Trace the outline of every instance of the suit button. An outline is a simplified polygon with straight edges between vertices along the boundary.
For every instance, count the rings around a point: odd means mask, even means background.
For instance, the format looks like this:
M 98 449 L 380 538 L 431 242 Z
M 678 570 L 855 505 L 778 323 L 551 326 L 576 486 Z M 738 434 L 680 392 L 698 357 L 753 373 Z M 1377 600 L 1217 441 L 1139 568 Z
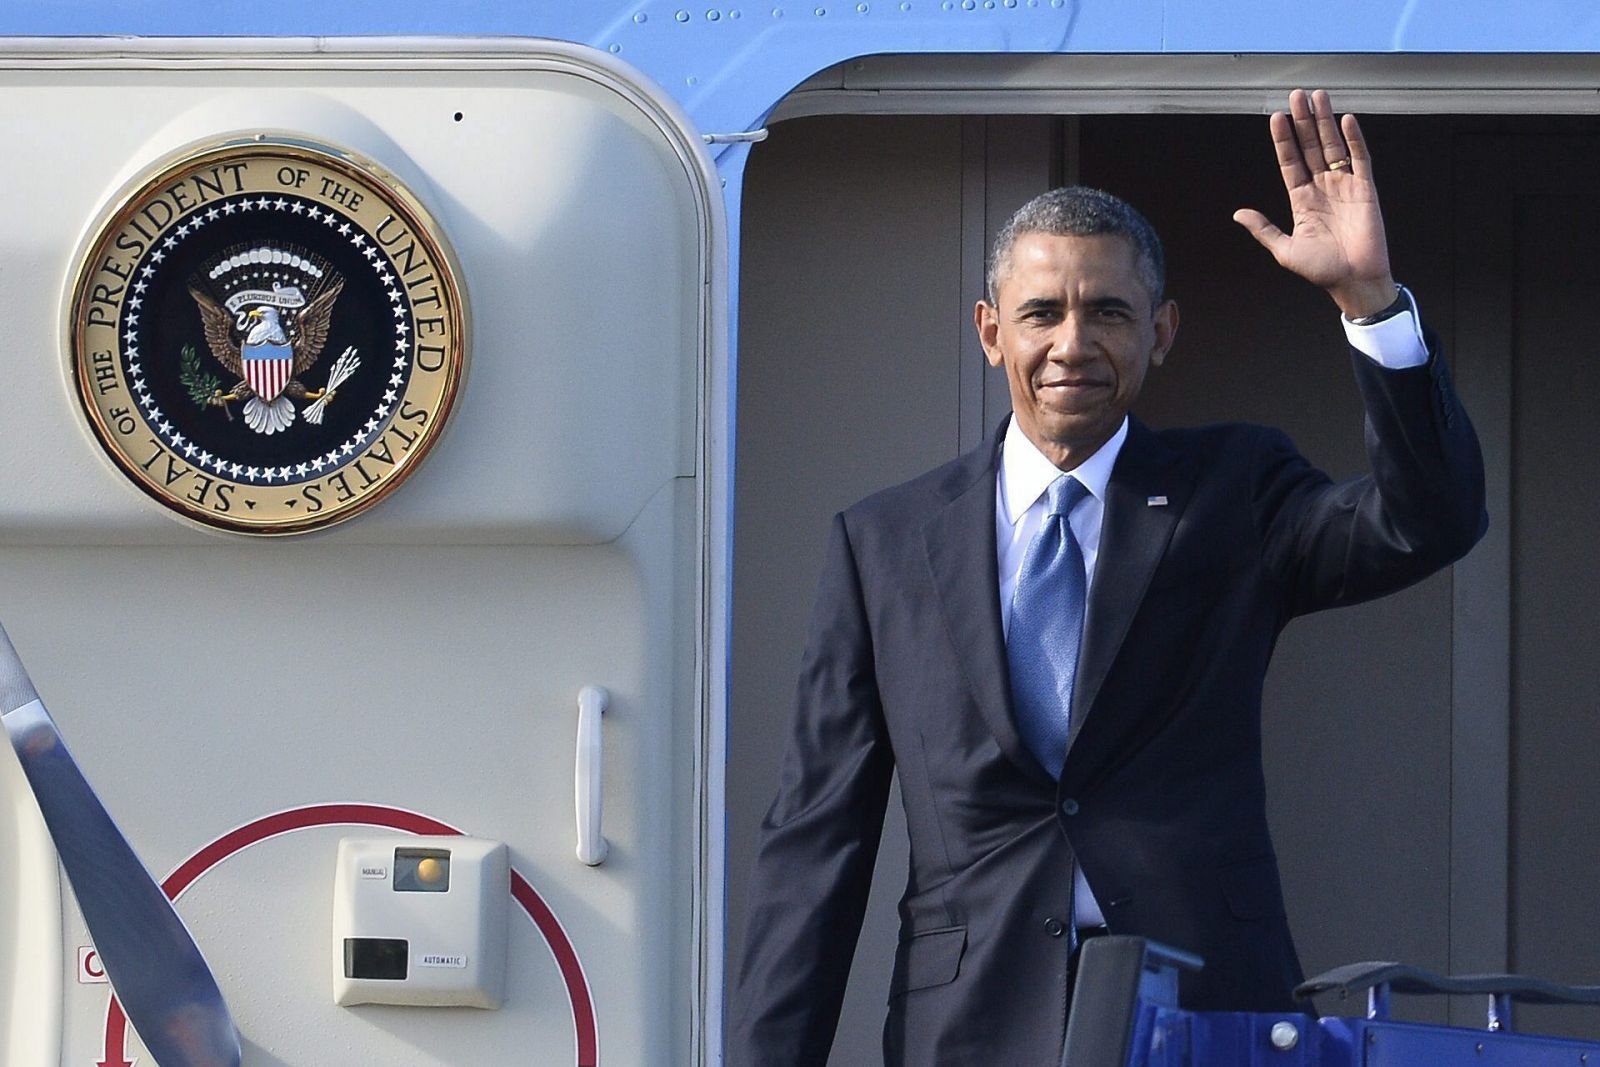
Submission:
M 1061 937 L 1065 931 L 1064 923 L 1053 917 L 1046 919 L 1044 926 L 1046 931 L 1050 937 L 1055 938 Z
M 1069 798 L 1061 802 L 1060 808 L 1063 814 L 1067 816 L 1075 816 L 1079 811 L 1079 804 L 1073 799 Z

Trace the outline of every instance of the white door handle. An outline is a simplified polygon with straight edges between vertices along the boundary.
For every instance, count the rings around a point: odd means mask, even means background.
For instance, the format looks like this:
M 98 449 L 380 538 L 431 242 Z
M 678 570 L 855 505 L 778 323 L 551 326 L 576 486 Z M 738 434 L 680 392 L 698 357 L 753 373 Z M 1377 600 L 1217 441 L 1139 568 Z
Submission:
M 577 856 L 585 865 L 596 866 L 606 860 L 608 844 L 602 832 L 602 715 L 609 702 L 609 693 L 604 687 L 590 685 L 582 688 L 578 696 L 578 721 L 575 775 L 575 797 L 577 828 Z

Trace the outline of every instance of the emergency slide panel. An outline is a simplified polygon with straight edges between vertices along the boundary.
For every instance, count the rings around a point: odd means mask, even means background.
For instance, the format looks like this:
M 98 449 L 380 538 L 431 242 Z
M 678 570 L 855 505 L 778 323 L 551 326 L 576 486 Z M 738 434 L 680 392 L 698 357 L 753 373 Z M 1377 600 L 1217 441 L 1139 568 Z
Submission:
M 635 74 L 586 48 L 534 41 L 0 41 L 0 185 L 9 207 L 1 275 L 0 616 L 88 781 L 191 931 L 240 1029 L 246 1066 L 693 1063 L 703 1038 L 705 516 L 703 414 L 719 193 L 697 134 Z M 152 1061 L 111 987 L 13 752 L 0 750 L 0 1059 L 8 1067 L 121 1066 Z

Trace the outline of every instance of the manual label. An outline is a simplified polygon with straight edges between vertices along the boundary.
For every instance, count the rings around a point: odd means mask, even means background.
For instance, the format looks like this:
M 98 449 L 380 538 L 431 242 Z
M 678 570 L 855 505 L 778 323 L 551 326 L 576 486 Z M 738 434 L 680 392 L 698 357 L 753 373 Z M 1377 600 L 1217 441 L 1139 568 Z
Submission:
M 360 876 L 365 879 L 385 879 L 389 876 L 387 866 L 381 865 L 368 865 L 364 864 L 360 866 Z

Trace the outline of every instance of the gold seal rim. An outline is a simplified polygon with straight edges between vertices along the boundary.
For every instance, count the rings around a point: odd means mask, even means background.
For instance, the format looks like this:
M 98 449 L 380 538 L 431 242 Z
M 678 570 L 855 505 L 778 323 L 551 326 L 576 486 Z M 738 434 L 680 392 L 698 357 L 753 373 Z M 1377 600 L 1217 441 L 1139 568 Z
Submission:
M 187 524 L 211 531 L 262 537 L 283 537 L 323 530 L 354 518 L 381 502 L 413 476 L 443 438 L 465 382 L 469 364 L 468 309 L 460 265 L 447 234 L 424 204 L 390 169 L 360 153 L 290 131 L 274 130 L 235 133 L 196 141 L 161 156 L 143 168 L 110 195 L 79 243 L 64 309 L 67 367 L 79 414 L 99 449 L 127 482 Z M 439 273 L 452 341 L 437 404 L 417 445 L 382 484 L 347 501 L 327 507 L 330 513 L 292 520 L 247 521 L 224 516 L 166 492 L 113 440 L 112 431 L 90 392 L 92 385 L 84 335 L 90 285 L 98 270 L 97 263 L 117 234 L 157 190 L 183 172 L 218 159 L 234 159 L 242 156 L 279 158 L 307 162 L 333 170 L 381 192 L 382 198 L 423 241 L 430 258 L 443 268 Z M 123 360 L 120 336 L 116 355 Z M 149 249 L 132 264 L 143 263 Z M 354 465 L 357 456 L 339 470 Z

